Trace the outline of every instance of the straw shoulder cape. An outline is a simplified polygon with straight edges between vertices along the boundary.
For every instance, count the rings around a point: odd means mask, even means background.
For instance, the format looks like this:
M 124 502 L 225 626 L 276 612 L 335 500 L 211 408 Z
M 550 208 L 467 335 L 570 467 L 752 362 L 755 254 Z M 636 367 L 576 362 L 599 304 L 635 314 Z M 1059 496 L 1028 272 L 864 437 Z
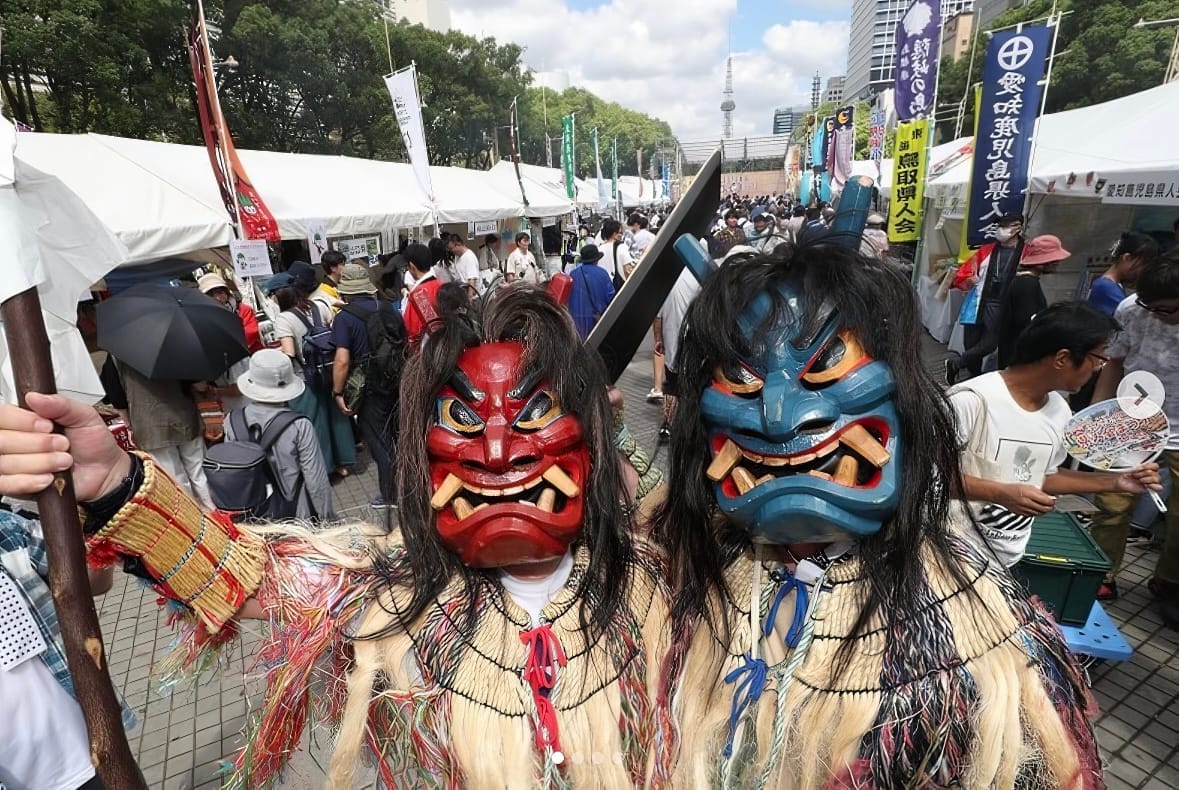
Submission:
M 337 732 L 327 783 L 330 788 L 352 789 L 364 750 L 373 755 L 382 784 L 396 788 L 638 787 L 648 783 L 655 726 L 654 690 L 666 645 L 667 611 L 657 558 L 641 545 L 617 578 L 626 589 L 625 603 L 602 634 L 591 641 L 581 627 L 581 583 L 589 561 L 589 548 L 577 547 L 570 580 L 543 611 L 538 628 L 491 577 L 477 587 L 477 615 L 473 626 L 463 620 L 468 601 L 463 585 L 456 579 L 419 618 L 409 622 L 402 612 L 409 598 L 409 572 L 398 536 L 372 536 L 347 528 L 317 535 L 265 532 L 268 560 L 259 597 L 270 615 L 270 631 L 257 659 L 266 670 L 267 689 L 228 787 L 255 788 L 271 785 L 298 744 L 310 718 Z M 198 646 L 189 634 L 168 669 L 208 667 L 211 645 Z
M 1098 754 L 1090 722 L 1095 709 L 1080 672 L 1052 621 L 1038 606 L 1027 601 L 1012 578 L 963 541 L 955 541 L 953 557 L 970 583 L 961 587 L 929 551 L 920 614 L 890 627 L 880 619 L 857 636 L 850 636 L 869 584 L 855 556 L 830 566 L 820 594 L 803 589 L 781 565 L 757 561 L 750 549 L 728 569 L 729 594 L 712 602 L 711 622 L 721 623 L 719 606 L 728 607 L 730 637 L 701 622 L 665 666 L 674 684 L 670 714 L 662 720 L 676 732 L 666 739 L 674 745 L 660 761 L 657 784 L 679 788 L 841 788 L 846 787 L 1103 788 Z M 847 670 L 837 675 L 837 657 L 852 642 Z M 763 636 L 753 647 L 751 619 Z M 748 616 L 756 600 L 758 617 Z

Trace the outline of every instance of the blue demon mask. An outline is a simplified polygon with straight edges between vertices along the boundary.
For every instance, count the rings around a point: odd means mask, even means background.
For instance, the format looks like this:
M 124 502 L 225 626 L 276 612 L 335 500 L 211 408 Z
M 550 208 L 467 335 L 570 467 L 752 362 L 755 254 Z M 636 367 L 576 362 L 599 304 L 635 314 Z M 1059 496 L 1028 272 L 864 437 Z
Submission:
M 700 400 L 713 459 L 706 473 L 715 484 L 717 504 L 731 520 L 744 526 L 758 542 L 782 544 L 842 539 L 875 533 L 896 509 L 899 498 L 898 420 L 893 402 L 894 378 L 889 366 L 868 356 L 856 338 L 842 327 L 839 315 L 833 312 L 813 323 L 822 328 L 812 333 L 802 327 L 803 296 L 794 284 L 781 284 L 779 293 L 787 307 L 774 322 L 770 295 L 762 293 L 743 312 L 738 326 L 753 350 L 749 357 L 718 366 Z

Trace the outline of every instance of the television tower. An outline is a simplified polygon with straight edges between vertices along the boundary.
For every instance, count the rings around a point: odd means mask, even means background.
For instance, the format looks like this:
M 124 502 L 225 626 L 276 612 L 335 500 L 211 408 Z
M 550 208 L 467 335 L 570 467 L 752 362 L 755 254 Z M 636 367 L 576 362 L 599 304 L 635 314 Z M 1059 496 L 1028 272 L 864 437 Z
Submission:
M 731 139 L 733 135 L 732 115 L 736 106 L 733 95 L 732 55 L 730 46 L 730 52 L 727 58 L 724 94 L 724 98 L 720 106 L 723 116 L 723 138 L 727 139 Z
M 812 92 L 811 97 L 812 111 L 818 108 L 820 103 L 821 89 L 821 81 L 819 73 L 817 71 L 813 78 L 812 85 Z

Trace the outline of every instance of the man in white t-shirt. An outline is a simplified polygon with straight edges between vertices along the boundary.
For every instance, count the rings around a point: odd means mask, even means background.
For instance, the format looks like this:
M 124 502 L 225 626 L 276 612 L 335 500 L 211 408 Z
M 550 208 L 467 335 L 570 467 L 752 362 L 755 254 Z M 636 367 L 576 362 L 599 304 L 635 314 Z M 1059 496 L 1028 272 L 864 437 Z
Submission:
M 1022 557 L 1029 538 L 1034 517 L 1052 511 L 1056 495 L 1118 491 L 1137 494 L 1159 486 L 1158 465 L 1147 464 L 1125 473 L 1085 472 L 1059 468 L 1066 458 L 1063 437 L 1071 412 L 1061 392 L 1077 392 L 1106 361 L 1106 345 L 1118 326 L 1107 316 L 1083 303 L 1055 305 L 1037 315 L 1019 338 L 1011 365 L 1005 370 L 982 375 L 949 390 L 950 402 L 955 411 L 964 452 L 990 467 L 979 476 L 963 474 L 963 492 L 986 543 L 1006 568 L 1016 564 Z
M 530 249 L 531 239 L 529 234 L 521 232 L 516 235 L 514 247 L 507 259 L 505 277 L 509 283 L 518 280 L 533 282 L 540 282 L 539 268 L 535 257 Z
M 1126 374 L 1147 371 L 1160 379 L 1166 396 L 1160 405 L 1171 423 L 1170 441 L 1161 459 L 1171 472 L 1171 491 L 1167 504 L 1167 538 L 1149 587 L 1159 601 L 1164 622 L 1173 628 L 1179 628 L 1179 252 L 1173 251 L 1163 257 L 1147 263 L 1140 272 L 1136 294 L 1119 303 L 1114 316 L 1123 329 L 1108 348 L 1109 363 L 1102 372 L 1095 389 L 1094 401 L 1105 400 L 1116 396 L 1118 385 Z M 1093 518 L 1092 536 L 1112 560 L 1113 566 L 1107 585 L 1111 583 L 1121 563 L 1134 503 L 1132 497 L 1108 494 L 1095 498 L 1099 511 Z
M 606 219 L 603 223 L 600 233 L 602 244 L 600 248 L 604 254 L 601 264 L 612 276 L 618 275 L 624 280 L 628 277 L 636 264 L 628 246 L 624 241 L 622 227 L 619 221 L 612 219 Z
M 633 237 L 633 242 L 631 246 L 631 250 L 635 258 L 641 258 L 655 238 L 653 233 L 648 229 L 649 223 L 647 219 L 640 214 L 634 212 L 628 219 L 628 224 Z
M 475 253 L 468 248 L 463 237 L 453 233 L 448 240 L 447 250 L 454 260 L 453 270 L 454 269 L 456 281 L 463 282 L 468 287 L 469 295 L 473 297 L 483 292 L 483 285 L 479 272 L 479 262 Z

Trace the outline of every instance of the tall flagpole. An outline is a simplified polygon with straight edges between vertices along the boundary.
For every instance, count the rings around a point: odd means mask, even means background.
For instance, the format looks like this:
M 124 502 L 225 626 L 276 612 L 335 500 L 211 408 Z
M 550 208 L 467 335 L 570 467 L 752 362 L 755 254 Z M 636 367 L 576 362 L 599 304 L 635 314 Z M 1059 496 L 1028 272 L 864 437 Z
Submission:
M 216 130 L 217 148 L 233 199 L 232 205 L 235 234 L 239 240 L 246 236 L 242 226 L 239 206 L 236 194 L 236 180 L 230 160 L 224 126 Z M 211 65 L 214 61 L 209 40 L 202 0 L 197 0 L 198 22 L 201 42 L 205 56 L 205 62 Z M 215 74 L 209 73 L 208 79 L 210 98 L 216 120 L 224 118 L 217 89 Z
M 529 203 L 525 190 L 520 167 L 520 157 L 518 152 L 517 139 L 518 107 L 518 96 L 513 99 L 511 106 L 510 131 L 509 129 L 510 152 L 518 184 L 521 194 L 524 208 L 528 209 Z

